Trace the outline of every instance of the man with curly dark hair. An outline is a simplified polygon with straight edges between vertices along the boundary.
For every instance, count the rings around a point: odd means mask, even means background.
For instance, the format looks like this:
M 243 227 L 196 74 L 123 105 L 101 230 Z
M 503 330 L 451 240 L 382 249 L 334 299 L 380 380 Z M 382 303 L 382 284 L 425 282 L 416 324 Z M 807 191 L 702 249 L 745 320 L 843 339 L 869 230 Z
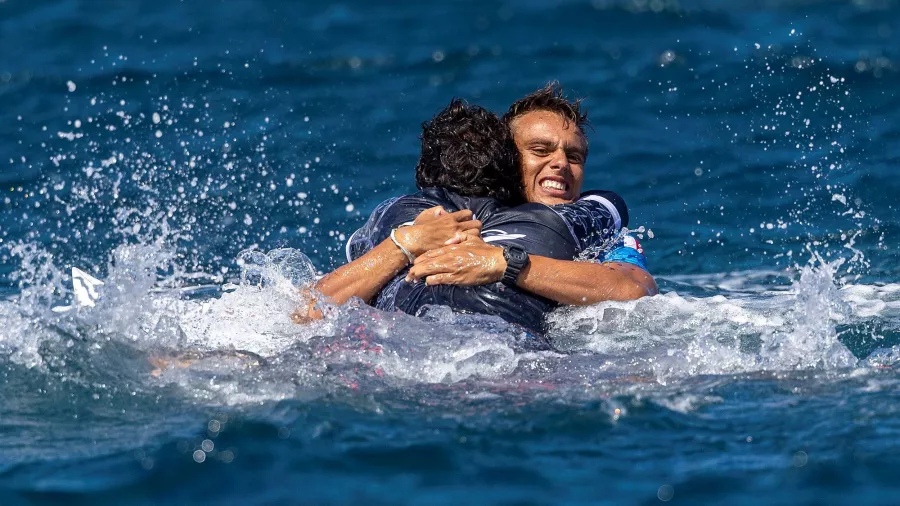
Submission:
M 445 245 L 463 241 L 467 235 L 478 237 L 483 223 L 473 217 L 476 211 L 480 217 L 491 215 L 502 203 L 514 204 L 522 201 L 521 184 L 515 166 L 515 148 L 507 127 L 495 114 L 455 98 L 448 106 L 422 125 L 421 152 L 416 168 L 416 184 L 421 192 L 387 200 L 377 207 L 366 224 L 351 236 L 347 245 L 348 263 L 325 276 L 317 283 L 316 290 L 340 305 L 355 296 L 371 303 L 387 283 L 408 267 L 416 256 Z M 453 208 L 455 212 L 447 213 L 447 208 Z
M 507 125 L 494 114 L 478 106 L 470 105 L 459 99 L 453 99 L 448 107 L 422 125 L 420 158 L 416 166 L 416 184 L 419 189 L 440 187 L 462 196 L 475 197 L 491 197 L 509 206 L 523 202 L 520 177 L 515 168 L 517 162 L 515 145 Z

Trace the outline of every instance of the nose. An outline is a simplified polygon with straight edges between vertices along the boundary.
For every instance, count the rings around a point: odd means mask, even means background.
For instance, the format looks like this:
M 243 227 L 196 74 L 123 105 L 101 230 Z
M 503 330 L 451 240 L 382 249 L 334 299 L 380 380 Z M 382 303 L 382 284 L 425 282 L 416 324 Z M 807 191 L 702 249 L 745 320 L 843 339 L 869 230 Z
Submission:
M 553 152 L 550 166 L 554 169 L 559 170 L 561 173 L 570 169 L 570 165 L 568 156 L 564 149 L 558 149 Z

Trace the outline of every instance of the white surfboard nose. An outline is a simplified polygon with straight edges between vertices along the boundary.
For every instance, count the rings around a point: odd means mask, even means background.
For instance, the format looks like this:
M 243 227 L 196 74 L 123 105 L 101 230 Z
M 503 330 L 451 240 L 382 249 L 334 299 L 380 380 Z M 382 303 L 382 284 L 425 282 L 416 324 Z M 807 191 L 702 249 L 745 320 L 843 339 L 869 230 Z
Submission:
M 99 298 L 97 287 L 102 286 L 104 283 L 76 267 L 72 267 L 72 282 L 75 305 L 83 307 L 93 307 Z

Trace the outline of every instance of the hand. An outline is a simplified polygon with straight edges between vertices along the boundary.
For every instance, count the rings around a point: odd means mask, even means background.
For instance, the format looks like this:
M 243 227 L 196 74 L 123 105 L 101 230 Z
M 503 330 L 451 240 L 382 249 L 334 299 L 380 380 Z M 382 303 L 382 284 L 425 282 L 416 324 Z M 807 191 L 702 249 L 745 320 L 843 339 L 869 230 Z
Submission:
M 413 223 L 416 225 L 419 225 L 431 222 L 437 218 L 444 215 L 449 214 L 442 206 L 436 206 L 425 210 L 421 212 L 416 218 Z
M 461 244 L 444 247 L 429 251 L 416 259 L 406 278 L 408 282 L 424 278 L 427 285 L 447 284 L 465 286 L 477 286 L 500 281 L 507 267 L 502 248 L 490 245 L 478 239 L 465 242 Z
M 423 223 L 397 229 L 395 236 L 402 245 L 415 256 L 419 256 L 427 251 L 439 248 L 446 245 L 459 243 L 473 236 L 480 236 L 482 223 L 478 220 L 472 220 L 473 213 L 469 210 L 463 210 L 452 213 L 439 214 L 442 209 L 438 207 L 439 212 L 432 208 L 420 214 L 417 220 L 424 218 Z M 432 213 L 431 217 L 427 217 L 427 213 Z
M 291 315 L 292 321 L 297 324 L 306 324 L 314 321 L 323 319 L 325 314 L 317 307 L 318 303 L 318 294 L 314 288 L 305 287 L 299 290 L 303 300 L 300 305 Z

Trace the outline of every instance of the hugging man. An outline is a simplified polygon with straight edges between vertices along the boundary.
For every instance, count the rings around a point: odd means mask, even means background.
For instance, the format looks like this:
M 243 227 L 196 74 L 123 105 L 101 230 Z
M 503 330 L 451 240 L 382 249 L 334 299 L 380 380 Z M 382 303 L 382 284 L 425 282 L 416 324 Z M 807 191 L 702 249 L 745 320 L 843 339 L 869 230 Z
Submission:
M 338 304 L 356 296 L 383 309 L 400 309 L 415 315 L 426 305 L 441 304 L 459 311 L 495 314 L 538 335 L 546 330 L 543 316 L 559 304 L 591 304 L 606 300 L 626 300 L 656 293 L 656 285 L 646 269 L 645 258 L 636 241 L 619 233 L 628 221 L 627 207 L 616 193 L 601 191 L 581 193 L 588 144 L 583 128 L 588 122 L 577 101 L 568 101 L 554 82 L 514 103 L 502 119 L 481 108 L 456 100 L 423 126 L 422 149 L 415 176 L 420 192 L 391 199 L 378 206 L 366 224 L 349 238 L 348 264 L 321 278 L 315 289 Z M 573 258 L 591 251 L 600 262 L 576 262 Z M 297 312 L 305 318 L 309 308 Z

